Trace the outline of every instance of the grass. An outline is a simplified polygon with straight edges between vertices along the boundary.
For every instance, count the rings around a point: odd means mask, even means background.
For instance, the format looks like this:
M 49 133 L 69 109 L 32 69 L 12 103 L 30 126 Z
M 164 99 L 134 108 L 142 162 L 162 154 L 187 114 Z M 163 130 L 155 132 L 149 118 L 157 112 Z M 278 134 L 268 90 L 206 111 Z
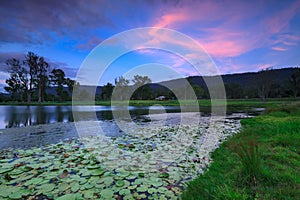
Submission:
M 226 103 L 227 106 L 232 107 L 273 107 L 276 105 L 281 105 L 293 102 L 295 101 L 295 99 L 285 98 L 280 99 L 269 99 L 265 102 L 261 102 L 259 99 L 228 99 Z M 182 100 L 180 103 L 176 100 L 156 101 L 158 100 L 131 100 L 130 103 L 131 106 L 150 106 L 158 104 L 164 106 L 184 106 L 195 105 L 195 100 Z M 72 105 L 72 101 L 58 102 L 51 101 L 49 102 L 42 102 L 44 103 L 33 102 L 29 105 L 39 106 L 37 105 L 62 105 L 60 106 L 68 105 Z M 198 101 L 199 106 L 210 107 L 212 103 L 210 99 L 202 99 Z M 27 102 L 0 102 L 0 105 L 27 105 Z M 109 106 L 111 105 L 111 101 L 96 101 L 95 103 L 96 105 Z M 214 105 L 220 106 L 224 106 L 224 101 L 214 100 Z M 75 104 L 80 105 L 91 105 L 91 102 L 75 102 Z M 125 101 L 114 101 L 113 104 L 116 105 L 124 105 Z
M 234 136 L 220 146 L 221 147 L 211 154 L 214 161 L 206 173 L 189 182 L 187 189 L 182 196 L 182 200 L 186 199 L 190 200 L 197 199 L 300 199 L 300 104 L 294 104 L 278 106 L 267 109 L 264 114 L 250 119 L 245 119 L 241 122 L 243 127 L 240 133 Z

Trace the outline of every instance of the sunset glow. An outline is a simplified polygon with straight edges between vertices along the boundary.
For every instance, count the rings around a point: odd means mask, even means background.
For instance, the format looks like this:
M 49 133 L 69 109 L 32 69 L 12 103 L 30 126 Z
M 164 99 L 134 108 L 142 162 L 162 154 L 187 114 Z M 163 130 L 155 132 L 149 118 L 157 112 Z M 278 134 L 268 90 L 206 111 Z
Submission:
M 95 1 L 91 2 L 79 1 L 48 1 L 44 2 L 32 1 L 1 1 L 1 36 L 0 59 L 1 64 L 0 79 L 1 91 L 3 91 L 4 81 L 7 76 L 7 69 L 4 63 L 6 59 L 14 57 L 23 58 L 25 52 L 32 51 L 46 58 L 53 67 L 63 68 L 68 76 L 74 78 L 81 64 L 90 51 L 104 40 L 123 31 L 135 28 L 150 27 L 169 28 L 183 33 L 197 41 L 212 58 L 221 73 L 237 73 L 251 71 L 257 71 L 266 67 L 272 67 L 279 68 L 289 66 L 299 66 L 300 60 L 300 0 L 292 1 L 136 1 Z M 129 55 L 112 65 L 112 69 L 105 75 L 100 83 L 113 82 L 114 78 L 121 75 L 137 65 L 157 62 L 177 68 L 185 76 L 193 75 L 193 71 L 186 67 L 186 63 L 174 55 L 146 50 L 141 50 Z M 168 41 L 171 37 L 151 32 L 156 39 L 148 42 L 157 44 L 161 40 L 176 44 L 181 42 L 174 40 Z M 188 48 L 190 44 L 181 44 Z

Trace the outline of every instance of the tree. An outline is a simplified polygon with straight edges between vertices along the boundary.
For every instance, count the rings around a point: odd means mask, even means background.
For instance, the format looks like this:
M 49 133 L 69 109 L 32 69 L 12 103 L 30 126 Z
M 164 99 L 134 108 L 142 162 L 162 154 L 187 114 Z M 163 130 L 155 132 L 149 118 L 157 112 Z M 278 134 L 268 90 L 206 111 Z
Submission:
M 291 87 L 292 85 L 292 91 L 294 98 L 296 98 L 300 89 L 300 68 L 297 68 L 297 71 L 292 74 L 289 80 L 290 82 Z
M 107 83 L 107 84 L 103 86 L 101 94 L 101 99 L 104 100 L 111 100 L 111 98 L 114 87 L 111 83 Z
M 259 75 L 258 78 L 257 83 L 258 81 L 258 93 L 260 97 L 262 102 L 265 102 L 265 99 L 268 98 L 270 90 L 272 83 L 272 81 L 270 77 L 270 71 L 271 73 L 273 69 L 271 68 L 266 68 L 266 69 L 259 71 L 258 74 Z
M 132 81 L 134 83 L 133 87 L 135 92 L 134 91 L 133 98 L 138 99 L 142 99 L 146 98 L 147 99 L 152 98 L 152 95 L 151 90 L 148 84 L 152 82 L 150 78 L 147 76 L 145 76 L 135 75 Z
M 120 100 L 129 99 L 128 95 L 130 92 L 129 84 L 129 80 L 126 79 L 122 76 L 121 76 L 117 79 L 115 79 L 115 83 L 114 96 L 114 100 Z
M 31 97 L 34 84 L 34 83 L 37 79 L 38 59 L 39 57 L 35 54 L 32 52 L 28 52 L 26 56 L 25 57 L 25 61 L 23 63 L 27 65 L 29 69 L 28 68 L 29 74 L 29 85 L 27 99 L 27 100 L 28 105 L 31 101 Z
M 19 60 L 15 59 L 10 59 L 6 61 L 6 64 L 11 67 L 9 71 L 10 75 L 10 78 L 6 80 L 6 82 L 8 86 L 5 87 L 5 90 L 11 94 L 14 100 L 18 100 L 20 97 L 22 101 L 29 95 L 29 91 L 28 86 L 29 82 L 28 71 L 23 67 L 21 62 Z
M 65 82 L 68 87 L 69 92 L 72 93 L 74 86 L 76 83 L 76 81 L 69 78 L 67 78 L 66 77 Z
M 196 85 L 192 85 L 192 87 L 194 91 L 197 98 L 198 99 L 199 99 L 203 98 L 204 94 L 204 89 L 200 86 Z
M 244 97 L 244 93 L 243 89 L 240 84 L 234 83 L 229 83 L 225 84 L 225 86 L 226 94 L 227 98 L 232 99 L 239 99 Z
M 50 67 L 50 66 L 45 60 L 43 57 L 39 57 L 38 59 L 36 75 L 37 75 L 37 79 L 36 82 L 38 90 L 38 102 L 40 103 L 44 101 L 44 97 L 47 84 L 48 80 L 48 71 Z
M 59 98 L 59 101 L 62 101 L 63 99 L 63 87 L 66 81 L 65 76 L 65 74 L 63 70 L 61 69 L 54 69 L 51 71 L 50 78 L 50 82 L 51 82 L 53 86 L 57 86 L 56 91 L 57 94 Z

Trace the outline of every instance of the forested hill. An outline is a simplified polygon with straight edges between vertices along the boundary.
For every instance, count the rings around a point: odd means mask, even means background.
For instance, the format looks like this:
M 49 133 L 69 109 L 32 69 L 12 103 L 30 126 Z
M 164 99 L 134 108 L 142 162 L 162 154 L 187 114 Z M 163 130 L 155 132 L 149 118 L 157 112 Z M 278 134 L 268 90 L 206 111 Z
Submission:
M 285 68 L 281 69 L 273 69 L 265 70 L 258 72 L 252 72 L 236 74 L 231 74 L 221 75 L 222 79 L 224 83 L 228 99 L 229 98 L 242 98 L 246 97 L 251 98 L 257 98 L 262 96 L 269 97 L 281 97 L 294 96 L 295 90 L 299 90 L 300 84 L 300 76 L 299 74 L 300 68 Z M 192 76 L 187 78 L 188 82 L 192 85 L 200 87 L 206 91 L 202 96 L 206 97 L 207 93 L 207 85 L 204 79 L 210 84 L 214 84 L 216 77 L 212 76 Z M 155 84 L 151 84 L 151 88 L 156 91 L 161 90 L 160 83 L 171 88 L 185 88 L 186 82 L 182 79 L 176 79 Z M 295 74 L 297 75 L 295 84 L 290 78 Z M 299 94 L 300 91 L 296 92 Z
M 274 69 L 257 72 L 234 74 L 229 74 L 221 76 L 225 86 L 227 98 L 269 98 L 292 97 L 300 94 L 300 81 L 299 68 L 284 68 L 282 69 Z M 215 84 L 215 76 L 192 76 L 185 79 L 177 79 L 156 83 L 146 84 L 151 89 L 144 90 L 143 99 L 153 99 L 159 96 L 165 96 L 169 99 L 175 98 L 174 93 L 179 94 L 185 92 L 186 88 L 186 84 L 192 85 L 198 98 L 209 98 L 209 94 L 205 80 L 211 84 Z M 98 86 L 96 90 L 96 98 L 102 101 L 105 95 L 107 97 L 103 100 L 108 100 L 109 94 L 105 94 L 105 86 Z M 298 79 L 297 92 L 295 93 L 294 85 L 291 81 L 292 74 L 297 74 L 298 71 Z M 91 86 L 82 86 L 87 91 L 93 91 Z M 173 94 L 166 88 L 173 88 Z M 137 92 L 142 92 L 142 89 Z M 165 88 L 161 85 L 167 86 Z
M 257 72 L 234 74 L 229 74 L 221 76 L 225 86 L 227 98 L 239 99 L 248 98 L 263 98 L 261 99 L 270 98 L 295 97 L 300 96 L 300 68 L 285 68 L 281 69 L 270 69 Z M 216 82 L 216 76 L 192 76 L 185 79 L 177 79 L 156 83 L 150 83 L 135 91 L 135 92 L 131 97 L 131 99 L 155 99 L 156 97 L 163 96 L 167 99 L 174 99 L 179 96 L 181 98 L 191 98 L 187 92 L 187 84 L 192 86 L 193 90 L 199 99 L 204 98 L 210 98 L 208 89 L 207 88 L 207 82 L 212 89 Z M 64 97 L 60 97 L 57 93 L 59 87 L 48 87 L 46 90 L 46 100 L 59 100 L 63 101 L 67 100 L 71 100 L 72 92 L 66 87 L 63 88 Z M 111 95 L 114 87 L 111 83 L 104 86 L 97 86 L 96 93 L 96 100 L 110 100 Z M 93 86 L 80 86 L 80 93 L 84 96 L 90 95 L 95 91 Z M 128 94 L 133 90 L 132 86 L 126 86 L 121 90 L 125 91 L 128 89 Z M 9 96 L 5 94 L 0 95 L 0 100 L 9 100 Z

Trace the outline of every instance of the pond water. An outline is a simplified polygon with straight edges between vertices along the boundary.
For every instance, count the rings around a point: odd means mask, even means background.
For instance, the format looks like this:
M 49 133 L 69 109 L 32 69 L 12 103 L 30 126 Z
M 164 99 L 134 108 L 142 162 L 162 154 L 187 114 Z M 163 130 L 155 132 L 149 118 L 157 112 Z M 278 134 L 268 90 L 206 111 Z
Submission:
M 59 122 L 72 122 L 74 121 L 72 109 L 72 106 L 0 106 L 0 129 L 30 126 L 44 124 L 49 124 Z M 107 106 L 76 106 L 75 109 L 76 112 L 81 115 L 80 119 L 85 120 L 90 120 L 83 116 L 90 116 L 95 110 L 97 119 L 100 121 L 112 120 L 113 118 L 112 111 L 124 111 L 129 110 L 132 120 L 145 120 L 144 115 L 148 115 L 150 111 L 150 113 L 160 113 L 164 112 L 169 113 L 177 113 L 181 111 L 180 107 L 176 106 L 157 106 L 139 107 L 131 106 L 127 107 Z M 243 112 L 247 112 L 248 114 L 255 115 L 262 111 L 261 109 L 255 108 L 248 109 L 250 108 L 240 107 L 242 108 L 227 109 L 227 114 L 237 113 Z M 206 115 L 210 113 L 210 108 L 205 107 L 201 107 L 200 110 L 203 115 Z M 186 111 L 194 112 L 193 107 L 189 110 L 187 109 Z
M 69 123 L 74 121 L 73 115 L 72 106 L 0 106 L 0 150 L 11 147 L 12 148 L 28 148 L 34 146 L 41 146 L 47 144 L 54 144 L 68 138 L 77 138 L 80 136 L 77 128 L 74 123 Z M 113 110 L 120 113 L 129 111 L 131 119 L 127 119 L 139 124 L 148 124 L 152 119 L 145 115 L 153 114 L 168 113 L 165 118 L 156 119 L 157 123 L 164 123 L 161 125 L 170 125 L 179 124 L 181 121 L 180 114 L 181 110 L 180 107 L 172 106 L 168 106 L 132 107 L 134 106 L 126 107 L 96 106 L 78 106 L 74 108 L 76 114 L 80 116 L 78 119 L 84 123 L 83 128 L 87 130 L 88 133 L 99 133 L 99 127 L 94 125 L 91 126 L 84 122 L 92 121 L 96 121 L 92 117 L 96 112 L 96 117 L 102 132 L 105 135 L 111 137 L 118 137 L 124 135 L 124 130 L 121 130 L 116 122 L 113 118 Z M 232 117 L 232 113 L 239 113 L 245 114 L 245 108 L 242 108 L 233 110 L 227 112 Z M 200 116 L 205 116 L 209 115 L 209 108 L 200 108 Z M 261 112 L 254 109 L 252 109 L 251 115 Z M 190 110 L 186 109 L 184 110 L 190 112 L 195 111 L 191 107 Z M 132 124 L 128 124 L 130 130 L 132 128 Z M 238 115 L 236 119 L 240 118 Z
M 47 124 L 59 122 L 72 122 L 74 121 L 73 117 L 72 106 L 0 106 L 0 129 L 29 126 L 43 124 Z M 163 109 L 167 112 L 180 112 L 180 108 L 175 106 L 166 106 L 163 108 L 161 106 L 141 107 L 137 107 L 131 106 L 127 107 L 105 106 L 77 106 L 73 109 L 83 117 L 88 116 L 95 110 L 98 121 L 111 120 L 113 119 L 112 110 L 124 111 L 129 110 L 133 120 L 139 118 L 140 116 L 149 114 L 149 109 L 155 112 L 155 111 L 159 113 Z

